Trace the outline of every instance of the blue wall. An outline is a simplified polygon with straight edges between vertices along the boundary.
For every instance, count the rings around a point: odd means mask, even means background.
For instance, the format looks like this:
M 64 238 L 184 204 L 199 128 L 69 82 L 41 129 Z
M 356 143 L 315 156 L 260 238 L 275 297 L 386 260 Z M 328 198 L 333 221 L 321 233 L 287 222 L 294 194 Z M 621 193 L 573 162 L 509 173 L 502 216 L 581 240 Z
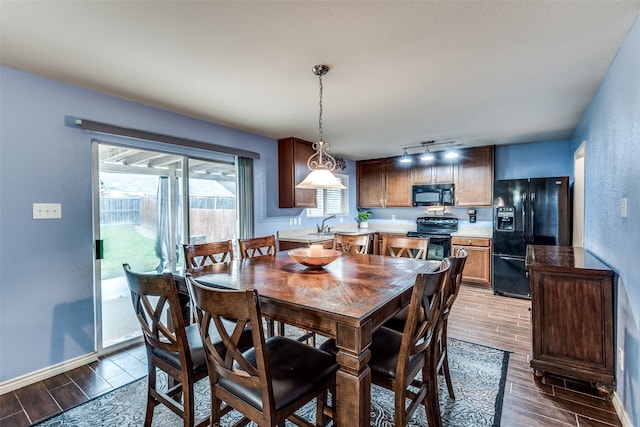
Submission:
M 631 425 L 640 425 L 640 270 L 639 266 L 640 229 L 640 20 L 631 30 L 579 124 L 572 139 L 573 151 L 586 140 L 585 169 L 585 227 L 584 246 L 616 271 L 619 277 L 617 284 L 617 346 L 624 349 L 624 372 L 617 367 L 617 391 L 631 420 Z M 620 204 L 623 197 L 629 198 L 629 218 L 622 218 L 620 214 Z
M 561 141 L 553 141 L 497 146 L 495 152 L 495 180 L 567 176 L 573 177 L 573 152 L 570 139 Z
M 1 98 L 0 103 L 0 333 L 0 383 L 94 351 L 92 195 L 91 134 L 64 125 L 65 116 L 69 115 L 117 125 L 244 149 L 260 153 L 261 158 L 254 162 L 255 235 L 270 234 L 289 227 L 289 216 L 301 216 L 304 224 L 315 224 L 316 220 L 307 220 L 303 210 L 277 209 L 277 142 L 271 139 L 176 114 L 3 67 L 0 71 Z M 34 202 L 62 203 L 62 220 L 32 220 L 32 206 Z M 352 201 L 355 201 L 355 163 L 347 160 L 348 168 L 343 172 L 352 175 Z

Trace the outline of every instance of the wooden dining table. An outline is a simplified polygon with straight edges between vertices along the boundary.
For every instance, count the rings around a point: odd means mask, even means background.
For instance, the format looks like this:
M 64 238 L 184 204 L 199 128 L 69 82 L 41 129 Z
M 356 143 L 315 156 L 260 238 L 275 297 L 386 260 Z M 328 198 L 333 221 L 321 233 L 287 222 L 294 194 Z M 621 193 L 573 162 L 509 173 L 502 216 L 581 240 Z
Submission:
M 368 365 L 372 333 L 387 320 L 409 304 L 412 289 L 417 274 L 435 271 L 440 265 L 440 261 L 427 261 L 366 254 L 344 254 L 330 264 L 320 269 L 310 269 L 296 262 L 285 251 L 274 255 L 234 261 L 217 266 L 214 271 L 193 274 L 199 283 L 215 287 L 235 289 L 254 289 L 258 291 L 262 313 L 269 318 L 306 329 L 336 340 L 338 351 L 336 358 L 340 368 L 337 373 L 336 404 L 336 425 L 347 426 L 370 426 L 371 374 Z M 178 280 L 178 287 L 185 286 L 184 281 Z

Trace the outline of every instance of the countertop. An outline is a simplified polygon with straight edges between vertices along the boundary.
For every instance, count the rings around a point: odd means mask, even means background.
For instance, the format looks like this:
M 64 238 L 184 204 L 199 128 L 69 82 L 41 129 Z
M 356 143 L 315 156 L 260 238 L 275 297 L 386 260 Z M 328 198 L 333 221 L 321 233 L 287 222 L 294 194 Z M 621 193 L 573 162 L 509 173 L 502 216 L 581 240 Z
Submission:
M 574 272 L 578 270 L 582 272 L 597 275 L 604 275 L 608 276 L 613 274 L 609 267 L 592 254 L 579 247 L 563 246 L 527 245 L 525 267 L 529 270 L 535 270 L 565 272 Z
M 363 229 L 357 228 L 356 224 L 332 227 L 330 234 L 322 235 L 316 232 L 315 228 L 293 229 L 278 231 L 278 240 L 305 243 L 309 244 L 333 239 L 333 233 L 344 233 L 357 235 L 375 233 L 399 233 L 404 234 L 410 231 L 416 231 L 416 227 L 414 223 L 400 223 L 396 224 L 388 223 L 373 223 L 369 221 L 369 228 Z M 492 238 L 492 228 L 489 226 L 475 226 L 466 224 L 460 225 L 457 232 L 451 234 L 451 236 L 458 237 L 485 238 Z

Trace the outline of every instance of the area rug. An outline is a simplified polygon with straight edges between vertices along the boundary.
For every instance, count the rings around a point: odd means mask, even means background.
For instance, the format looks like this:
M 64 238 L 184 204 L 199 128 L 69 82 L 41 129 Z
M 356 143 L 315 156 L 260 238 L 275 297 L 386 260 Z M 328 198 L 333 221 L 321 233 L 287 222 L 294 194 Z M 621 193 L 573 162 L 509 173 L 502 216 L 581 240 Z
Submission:
M 439 375 L 440 405 L 443 425 L 452 427 L 491 426 L 499 426 L 509 357 L 509 352 L 450 338 L 448 343 L 450 370 L 456 396 L 455 400 L 449 398 L 443 376 Z M 67 426 L 82 427 L 143 426 L 146 398 L 146 378 L 132 383 L 36 425 L 49 427 Z M 371 426 L 388 427 L 393 426 L 393 393 L 374 385 L 372 385 Z M 208 414 L 210 408 L 208 379 L 196 384 L 196 407 L 197 419 L 201 419 Z M 166 427 L 181 426 L 182 422 L 177 416 L 162 406 L 157 406 L 154 415 L 153 426 Z M 427 426 L 426 416 L 422 405 L 410 421 L 409 426 Z M 315 403 L 313 402 L 298 412 L 305 418 L 313 421 L 315 412 Z M 230 412 L 222 421 L 222 426 L 230 425 L 239 418 L 239 413 Z

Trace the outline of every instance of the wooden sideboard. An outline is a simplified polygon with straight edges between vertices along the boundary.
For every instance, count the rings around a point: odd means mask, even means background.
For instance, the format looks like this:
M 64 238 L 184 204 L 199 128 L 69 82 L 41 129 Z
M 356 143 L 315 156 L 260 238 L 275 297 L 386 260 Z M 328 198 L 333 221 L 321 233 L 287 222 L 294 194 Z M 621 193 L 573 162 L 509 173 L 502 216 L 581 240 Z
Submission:
M 535 377 L 539 380 L 547 373 L 589 381 L 604 395 L 609 395 L 615 383 L 614 358 L 613 272 L 593 255 L 581 248 L 565 246 L 550 246 L 528 245 L 525 266 L 530 272 L 532 312 L 532 354 L 530 362 Z

